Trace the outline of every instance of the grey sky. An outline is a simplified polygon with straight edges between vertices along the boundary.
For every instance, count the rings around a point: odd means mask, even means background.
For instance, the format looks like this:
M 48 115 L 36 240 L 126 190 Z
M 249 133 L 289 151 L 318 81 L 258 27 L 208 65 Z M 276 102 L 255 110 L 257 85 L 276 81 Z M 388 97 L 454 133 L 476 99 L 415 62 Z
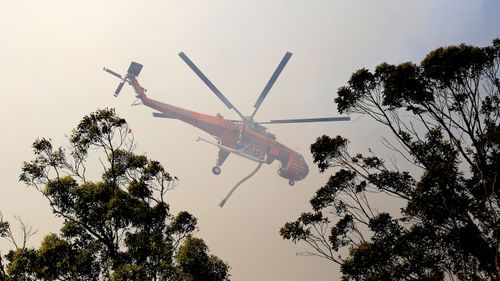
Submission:
M 217 149 L 207 144 L 194 142 L 198 136 L 207 137 L 203 132 L 178 121 L 153 119 L 149 108 L 141 106 L 129 107 L 134 100 L 131 88 L 125 88 L 118 99 L 111 96 L 118 82 L 100 69 L 105 66 L 123 73 L 132 59 L 145 65 L 139 80 L 152 98 L 209 114 L 220 113 L 229 118 L 237 118 L 206 87 L 176 54 L 183 50 L 242 112 L 249 114 L 256 99 L 286 51 L 294 54 L 256 116 L 257 120 L 338 115 L 333 100 L 337 88 L 345 83 L 352 72 L 361 67 L 371 68 L 383 61 L 397 63 L 410 60 L 418 62 L 432 49 L 444 45 L 465 43 L 484 46 L 500 35 L 500 1 L 406 1 L 402 0 L 384 1 L 255 0 L 179 1 L 15 0 L 4 0 L 0 12 L 0 69 L 2 109 L 0 113 L 1 153 L 0 171 L 3 181 L 0 190 L 0 209 L 8 220 L 17 214 L 40 231 L 31 244 L 36 245 L 45 233 L 59 231 L 60 221 L 52 217 L 46 200 L 17 181 L 22 162 L 32 159 L 31 144 L 36 137 L 50 137 L 56 144 L 65 145 L 65 137 L 83 116 L 98 108 L 115 107 L 119 115 L 127 119 L 138 142 L 138 151 L 162 162 L 168 171 L 180 178 L 180 184 L 169 196 L 173 210 L 188 210 L 199 218 L 200 235 L 214 253 L 231 264 L 233 280 L 335 280 L 339 276 L 337 267 L 320 259 L 295 256 L 306 246 L 292 244 L 279 238 L 278 230 L 286 222 L 294 219 L 308 208 L 308 200 L 326 180 L 328 175 L 319 175 L 312 163 L 308 148 L 317 136 L 342 134 L 350 139 L 352 150 L 364 152 L 369 147 L 379 147 L 384 133 L 364 118 L 345 123 L 269 126 L 283 143 L 301 152 L 311 166 L 311 174 L 292 188 L 276 174 L 279 165 L 264 166 L 256 176 L 240 187 L 222 210 L 217 205 L 231 187 L 254 168 L 256 164 L 231 155 L 217 178 L 209 171 L 215 162 Z M 4 252 L 9 247 L 2 240 L 0 247 Z

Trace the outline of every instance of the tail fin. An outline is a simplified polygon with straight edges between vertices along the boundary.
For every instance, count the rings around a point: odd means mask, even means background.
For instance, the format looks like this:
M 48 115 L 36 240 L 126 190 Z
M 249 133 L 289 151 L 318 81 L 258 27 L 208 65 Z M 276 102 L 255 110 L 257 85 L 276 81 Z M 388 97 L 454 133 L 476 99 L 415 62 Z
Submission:
M 127 71 L 127 74 L 131 76 L 138 77 L 142 69 L 143 65 L 132 61 Z

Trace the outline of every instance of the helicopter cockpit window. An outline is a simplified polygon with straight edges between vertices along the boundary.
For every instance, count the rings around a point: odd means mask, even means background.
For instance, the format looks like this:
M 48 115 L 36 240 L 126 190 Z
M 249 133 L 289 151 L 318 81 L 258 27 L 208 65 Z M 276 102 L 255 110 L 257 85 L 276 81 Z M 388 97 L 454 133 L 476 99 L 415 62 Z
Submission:
M 300 162 L 305 162 L 305 160 L 301 154 L 297 154 L 297 157 Z

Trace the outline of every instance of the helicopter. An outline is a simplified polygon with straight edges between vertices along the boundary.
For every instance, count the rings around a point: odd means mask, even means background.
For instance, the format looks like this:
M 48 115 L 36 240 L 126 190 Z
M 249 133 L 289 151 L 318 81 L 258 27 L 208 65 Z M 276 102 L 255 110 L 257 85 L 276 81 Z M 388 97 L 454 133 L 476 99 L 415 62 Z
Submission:
M 260 122 L 254 121 L 254 117 L 271 89 L 291 57 L 293 53 L 286 53 L 274 72 L 255 103 L 253 113 L 248 116 L 243 115 L 218 89 L 188 57 L 184 52 L 179 52 L 179 56 L 211 90 L 227 108 L 234 111 L 240 118 L 240 120 L 226 119 L 219 114 L 215 116 L 196 112 L 149 98 L 145 93 L 146 89 L 139 84 L 138 77 L 144 65 L 132 61 L 126 74 L 123 76 L 107 68 L 102 69 L 121 80 L 113 96 L 118 96 L 126 82 L 132 86 L 140 103 L 155 110 L 152 114 L 157 118 L 176 119 L 192 125 L 214 137 L 216 141 L 200 138 L 196 140 L 206 142 L 219 148 L 218 155 L 215 165 L 212 169 L 213 175 L 220 175 L 221 167 L 230 154 L 235 154 L 255 162 L 259 163 L 259 168 L 263 164 L 272 164 L 276 159 L 280 162 L 278 175 L 288 180 L 290 186 L 303 179 L 308 175 L 309 169 L 303 156 L 299 153 L 277 141 L 275 135 L 262 125 L 318 122 L 347 121 L 351 119 L 346 116 L 319 118 L 281 119 Z M 136 100 L 133 105 L 139 104 Z

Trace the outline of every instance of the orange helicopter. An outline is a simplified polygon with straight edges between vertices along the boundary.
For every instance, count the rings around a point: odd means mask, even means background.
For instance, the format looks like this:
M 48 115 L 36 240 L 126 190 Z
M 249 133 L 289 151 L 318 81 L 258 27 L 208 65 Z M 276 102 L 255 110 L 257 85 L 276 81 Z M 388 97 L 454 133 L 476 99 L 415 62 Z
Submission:
M 131 63 L 125 77 L 107 68 L 102 69 L 122 80 L 113 94 L 117 97 L 125 83 L 131 84 L 139 100 L 145 105 L 157 111 L 152 113 L 154 117 L 176 119 L 190 124 L 208 133 L 214 137 L 215 141 L 199 138 L 198 141 L 203 141 L 219 147 L 218 157 L 212 171 L 216 175 L 220 174 L 222 165 L 231 153 L 235 154 L 256 162 L 260 164 L 270 164 L 275 160 L 280 161 L 279 175 L 288 180 L 289 185 L 293 186 L 295 182 L 303 179 L 307 176 L 309 169 L 302 155 L 277 141 L 275 135 L 269 132 L 262 124 L 280 124 L 339 121 L 349 121 L 350 117 L 337 117 L 317 118 L 272 120 L 265 122 L 254 122 L 254 117 L 270 90 L 293 53 L 287 52 L 276 69 L 254 105 L 254 112 L 249 116 L 244 116 L 215 86 L 183 52 L 178 54 L 184 61 L 228 108 L 234 110 L 239 116 L 241 120 L 234 120 L 224 119 L 219 113 L 215 116 L 191 111 L 183 108 L 157 101 L 146 96 L 146 89 L 141 86 L 137 79 L 143 66 L 135 62 Z

